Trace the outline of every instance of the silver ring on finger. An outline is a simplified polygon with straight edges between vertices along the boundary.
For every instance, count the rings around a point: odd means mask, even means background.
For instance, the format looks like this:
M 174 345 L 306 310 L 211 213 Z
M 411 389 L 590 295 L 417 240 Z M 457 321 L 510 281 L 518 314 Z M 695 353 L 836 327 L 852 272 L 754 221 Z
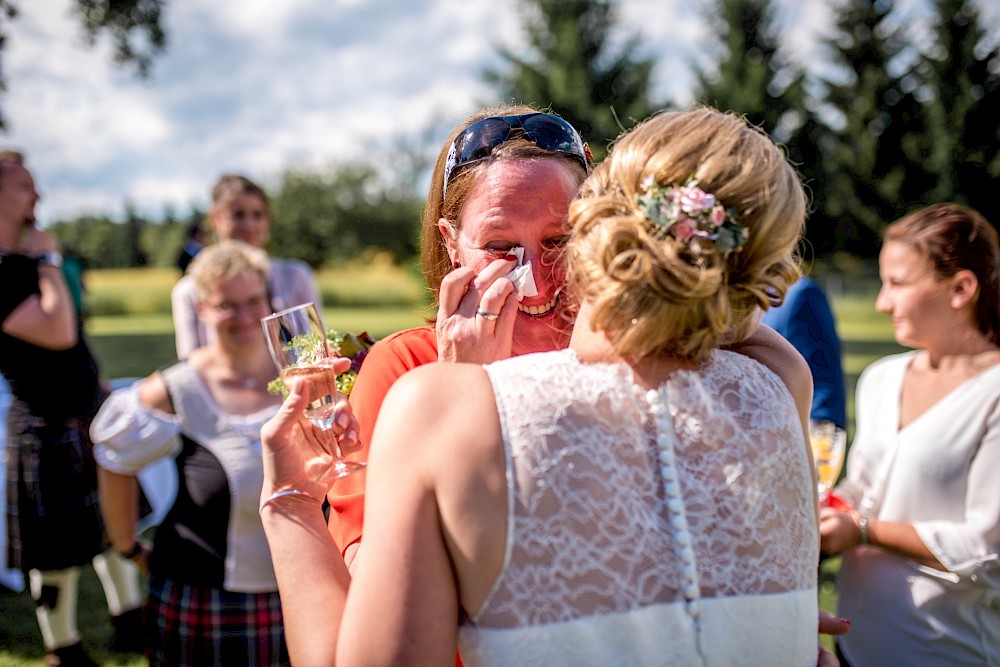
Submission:
M 493 321 L 499 318 L 498 314 L 492 313 L 481 308 L 477 310 L 477 315 L 487 320 Z

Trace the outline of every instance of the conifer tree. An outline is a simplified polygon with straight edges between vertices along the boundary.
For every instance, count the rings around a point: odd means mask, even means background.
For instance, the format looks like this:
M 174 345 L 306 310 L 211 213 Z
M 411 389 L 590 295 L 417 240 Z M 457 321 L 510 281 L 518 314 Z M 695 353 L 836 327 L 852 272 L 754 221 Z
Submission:
M 611 38 L 616 22 L 615 4 L 608 0 L 519 0 L 519 15 L 529 48 L 528 53 L 520 55 L 505 47 L 500 47 L 500 55 L 507 65 L 504 71 L 490 70 L 485 73 L 486 80 L 495 86 L 500 100 L 513 100 L 551 109 L 571 122 L 590 144 L 596 160 L 603 159 L 608 144 L 625 129 L 646 118 L 656 106 L 650 101 L 653 60 L 638 56 L 638 38 L 634 36 L 625 40 L 617 51 L 611 51 Z
M 931 97 L 927 107 L 935 126 L 933 167 L 938 179 L 930 198 L 935 201 L 950 201 L 967 204 L 980 211 L 995 226 L 1000 227 L 1000 204 L 992 191 L 1000 176 L 1000 40 L 983 27 L 978 9 L 971 0 L 935 0 L 937 18 L 935 47 L 926 57 L 929 73 L 927 86 Z
M 718 0 L 707 8 L 706 17 L 713 33 L 720 35 L 721 54 L 715 66 L 699 71 L 695 98 L 698 102 L 743 115 L 785 147 L 788 157 L 797 167 L 810 197 L 810 211 L 803 250 L 807 256 L 829 252 L 836 248 L 836 235 L 816 204 L 824 199 L 825 171 L 824 155 L 819 147 L 828 133 L 807 106 L 805 75 L 801 68 L 794 65 L 792 55 L 781 51 L 782 36 L 775 22 L 775 7 L 771 0 Z
M 827 181 L 822 205 L 824 215 L 834 222 L 843 247 L 855 254 L 870 257 L 878 253 L 878 234 L 888 224 L 912 208 L 914 203 L 926 201 L 936 182 L 931 155 L 933 147 L 924 106 L 918 99 L 921 84 L 920 59 L 907 50 L 908 38 L 903 29 L 888 18 L 894 6 L 890 0 L 848 0 L 839 7 L 836 33 L 827 45 L 832 65 L 847 75 L 841 80 L 826 79 L 826 113 L 838 119 L 831 124 L 833 133 L 828 152 Z

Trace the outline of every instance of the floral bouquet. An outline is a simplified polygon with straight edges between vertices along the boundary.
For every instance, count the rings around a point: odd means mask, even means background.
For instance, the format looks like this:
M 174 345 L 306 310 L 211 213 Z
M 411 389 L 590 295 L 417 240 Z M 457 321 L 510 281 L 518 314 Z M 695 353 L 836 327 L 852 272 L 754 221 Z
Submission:
M 337 390 L 346 396 L 350 395 L 354 382 L 369 349 L 376 342 L 366 331 L 357 334 L 330 329 L 325 332 L 331 354 L 350 359 L 352 363 L 350 369 L 338 375 L 336 380 Z M 267 388 L 270 393 L 279 394 L 283 397 L 287 397 L 288 390 L 280 376 L 269 383 Z M 319 337 L 318 332 L 312 340 L 294 341 L 289 344 L 315 347 Z

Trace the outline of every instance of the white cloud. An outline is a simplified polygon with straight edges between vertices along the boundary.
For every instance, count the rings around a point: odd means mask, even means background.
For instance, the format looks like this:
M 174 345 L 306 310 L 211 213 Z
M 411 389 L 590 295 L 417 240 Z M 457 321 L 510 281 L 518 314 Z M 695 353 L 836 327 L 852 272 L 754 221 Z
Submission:
M 20 4 L 21 15 L 11 23 L 4 64 L 10 91 L 2 98 L 9 130 L 2 143 L 24 149 L 46 197 L 38 212 L 42 222 L 94 211 L 120 216 L 125 200 L 156 216 L 167 202 L 183 211 L 193 202 L 205 205 L 210 185 L 222 171 L 240 170 L 267 183 L 289 165 L 325 166 L 373 149 L 389 147 L 398 136 L 424 136 L 431 126 L 442 139 L 448 127 L 483 103 L 496 101 L 480 76 L 486 66 L 499 64 L 497 46 L 523 50 L 518 0 L 485 3 L 462 0 L 222 0 L 169 0 L 165 10 L 168 46 L 145 82 L 112 65 L 107 43 L 88 49 L 69 11 L 73 0 L 33 0 Z M 654 95 L 682 103 L 694 80 L 691 64 L 711 58 L 713 36 L 701 18 L 701 5 L 683 0 L 620 0 L 620 36 L 638 34 L 643 52 L 656 60 Z M 789 46 L 802 49 L 830 21 L 822 3 L 780 0 L 797 28 L 789 34 Z

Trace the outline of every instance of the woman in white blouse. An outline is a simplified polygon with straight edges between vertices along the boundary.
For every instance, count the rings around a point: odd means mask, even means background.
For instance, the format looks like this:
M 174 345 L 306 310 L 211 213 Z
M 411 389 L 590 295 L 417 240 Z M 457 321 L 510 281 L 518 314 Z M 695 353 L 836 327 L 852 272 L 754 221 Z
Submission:
M 265 248 L 270 238 L 271 211 L 267 195 L 260 186 L 244 176 L 233 174 L 223 174 L 212 188 L 212 203 L 208 216 L 212 230 L 219 241 L 238 240 L 258 248 Z M 304 262 L 288 259 L 269 258 L 267 290 L 272 312 L 310 302 L 321 308 L 321 302 L 311 269 Z M 194 349 L 212 342 L 212 332 L 206 322 L 199 318 L 197 307 L 198 299 L 193 280 L 187 275 L 179 280 L 172 290 L 172 310 L 178 359 L 186 359 Z
M 267 391 L 267 383 L 277 375 L 258 321 L 271 312 L 266 292 L 267 258 L 263 251 L 238 241 L 226 241 L 199 252 L 187 273 L 197 296 L 197 312 L 212 333 L 212 343 L 192 352 L 190 357 L 110 395 L 95 419 L 91 428 L 100 475 L 101 502 L 114 548 L 146 568 L 150 574 L 145 618 L 146 655 L 152 665 L 241 664 L 288 665 L 281 611 L 270 555 L 257 510 L 263 475 L 260 441 L 260 425 L 277 411 L 281 399 Z M 175 458 L 179 483 L 176 500 L 157 530 L 151 553 L 136 538 L 135 474 L 149 463 L 166 456 Z
M 822 550 L 830 554 L 845 553 L 838 581 L 839 615 L 852 619 L 852 631 L 838 640 L 843 662 L 856 667 L 871 665 L 992 665 L 1000 654 L 1000 485 L 996 472 L 1000 467 L 1000 260 L 996 230 L 977 212 L 957 205 L 939 204 L 912 213 L 888 227 L 880 259 L 881 288 L 875 308 L 891 316 L 897 341 L 916 350 L 878 360 L 863 372 L 857 390 L 857 432 L 848 456 L 846 480 L 835 492 L 854 507 L 850 512 L 821 511 Z

